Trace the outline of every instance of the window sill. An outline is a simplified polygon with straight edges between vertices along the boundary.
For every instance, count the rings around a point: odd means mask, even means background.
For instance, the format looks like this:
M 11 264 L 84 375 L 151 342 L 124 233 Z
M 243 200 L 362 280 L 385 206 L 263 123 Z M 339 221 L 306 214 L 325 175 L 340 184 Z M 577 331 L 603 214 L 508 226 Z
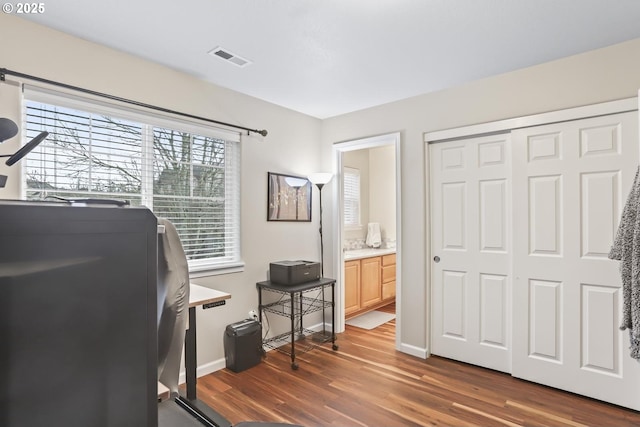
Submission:
M 211 264 L 189 265 L 189 275 L 191 279 L 212 276 L 227 274 L 238 273 L 243 272 L 245 265 L 243 261 L 239 261 L 239 262 L 223 264 Z

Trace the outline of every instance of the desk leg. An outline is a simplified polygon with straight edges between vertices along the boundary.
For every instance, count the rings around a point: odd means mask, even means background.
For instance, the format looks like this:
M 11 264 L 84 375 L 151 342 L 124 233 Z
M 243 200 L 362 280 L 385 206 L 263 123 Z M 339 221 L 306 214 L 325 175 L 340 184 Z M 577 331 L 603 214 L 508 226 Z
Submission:
M 187 398 L 190 400 L 196 400 L 196 386 L 197 378 L 196 380 L 197 359 L 196 352 L 197 354 L 196 341 L 196 316 L 195 307 L 190 307 L 188 311 L 189 315 L 189 327 L 186 332 L 185 343 L 185 368 L 186 378 Z

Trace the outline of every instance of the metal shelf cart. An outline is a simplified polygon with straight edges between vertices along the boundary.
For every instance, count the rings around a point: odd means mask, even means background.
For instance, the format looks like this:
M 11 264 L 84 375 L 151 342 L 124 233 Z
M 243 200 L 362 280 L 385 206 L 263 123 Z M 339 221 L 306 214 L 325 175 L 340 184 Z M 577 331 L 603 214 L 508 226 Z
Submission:
M 334 326 L 335 322 L 335 279 L 321 278 L 320 279 L 295 285 L 287 285 L 265 281 L 256 283 L 259 294 L 259 314 L 261 324 L 263 313 L 267 312 L 290 318 L 291 326 L 290 331 L 267 339 L 263 340 L 263 346 L 283 352 L 291 356 L 291 366 L 294 370 L 299 369 L 295 359 L 297 355 L 311 350 L 320 344 L 331 341 L 333 350 L 338 350 L 338 345 L 334 344 L 336 339 Z M 317 332 L 304 328 L 303 320 L 304 316 L 319 311 L 323 311 L 323 331 Z M 331 332 L 327 335 L 324 323 L 324 312 L 326 308 L 331 308 L 332 323 Z M 263 291 L 280 294 L 281 298 L 274 302 L 263 304 Z M 331 300 L 327 301 L 324 297 L 324 291 L 327 286 L 331 286 Z M 315 291 L 320 291 L 323 297 L 308 295 Z M 306 339 L 309 335 L 313 335 L 311 340 Z M 290 350 L 286 347 L 290 342 Z

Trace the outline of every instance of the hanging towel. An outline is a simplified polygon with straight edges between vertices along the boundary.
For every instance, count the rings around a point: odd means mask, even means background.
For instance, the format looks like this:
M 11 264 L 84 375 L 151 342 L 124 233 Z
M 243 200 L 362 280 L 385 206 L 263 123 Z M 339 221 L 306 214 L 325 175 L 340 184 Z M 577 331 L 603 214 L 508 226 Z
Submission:
M 639 177 L 640 171 L 640 166 L 637 171 L 632 188 L 627 199 L 613 245 L 608 258 L 621 261 L 620 267 L 623 295 L 623 316 L 620 330 L 628 329 L 630 334 L 630 356 L 635 359 L 640 359 L 640 181 Z
M 366 245 L 373 248 L 379 248 L 381 245 L 381 236 L 380 227 L 379 223 L 368 223 L 368 231 L 366 239 Z

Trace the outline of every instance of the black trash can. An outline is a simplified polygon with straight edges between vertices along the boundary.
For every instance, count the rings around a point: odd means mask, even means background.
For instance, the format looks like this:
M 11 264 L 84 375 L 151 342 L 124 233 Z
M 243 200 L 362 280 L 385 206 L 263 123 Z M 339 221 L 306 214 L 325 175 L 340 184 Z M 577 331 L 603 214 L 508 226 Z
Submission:
M 261 334 L 261 325 L 258 321 L 251 319 L 247 319 L 228 325 L 226 328 L 224 339 L 224 344 L 226 367 L 235 372 L 240 372 L 257 365 L 260 361 L 263 353 Z

